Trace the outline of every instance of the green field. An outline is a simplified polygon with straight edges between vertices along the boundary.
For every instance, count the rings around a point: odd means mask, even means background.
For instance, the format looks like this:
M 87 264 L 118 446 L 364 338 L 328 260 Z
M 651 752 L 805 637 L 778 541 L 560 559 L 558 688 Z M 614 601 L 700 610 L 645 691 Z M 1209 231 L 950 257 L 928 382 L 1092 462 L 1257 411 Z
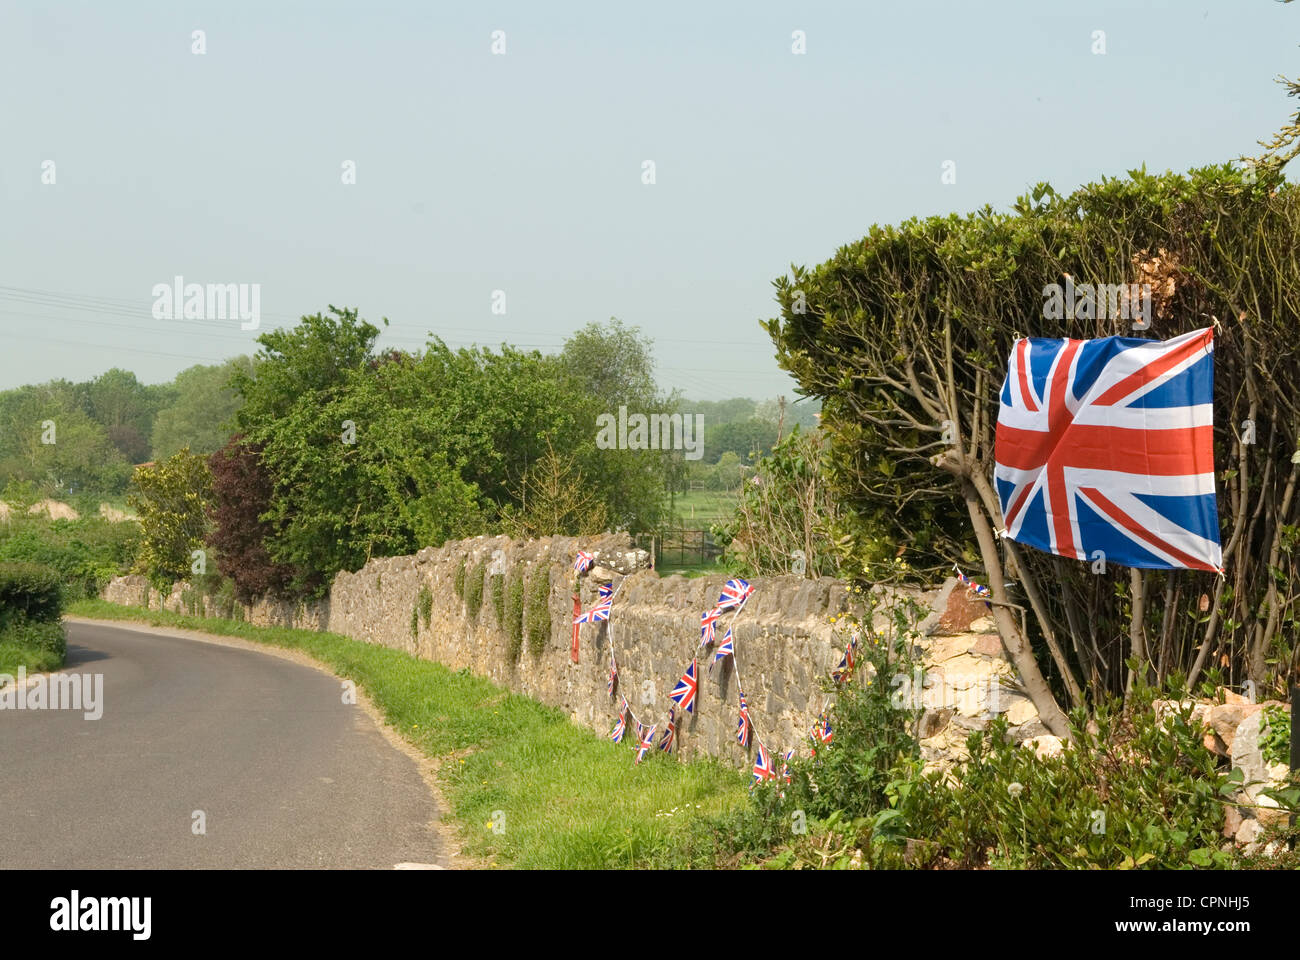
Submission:
M 733 491 L 693 491 L 689 493 L 677 495 L 674 502 L 674 513 L 683 525 L 689 528 L 707 528 L 711 523 L 730 518 L 734 513 L 738 497 Z

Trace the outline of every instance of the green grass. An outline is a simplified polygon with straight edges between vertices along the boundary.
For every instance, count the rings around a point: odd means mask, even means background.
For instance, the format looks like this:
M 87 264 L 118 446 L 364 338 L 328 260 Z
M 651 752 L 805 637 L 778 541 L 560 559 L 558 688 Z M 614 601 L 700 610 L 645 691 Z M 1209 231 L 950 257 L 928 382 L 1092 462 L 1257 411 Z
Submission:
M 633 766 L 634 748 L 626 741 L 619 746 L 573 723 L 563 712 L 502 688 L 465 670 L 454 672 L 440 664 L 338 635 L 123 607 L 96 600 L 72 603 L 69 614 L 200 630 L 306 652 L 340 676 L 354 680 L 395 728 L 428 757 L 443 759 L 440 773 L 452 820 L 461 828 L 466 853 L 503 867 L 588 869 L 684 866 L 692 820 L 715 816 L 746 802 L 746 782 L 742 774 L 712 759 L 684 763 L 655 751 L 639 766 Z M 497 811 L 504 813 L 502 834 L 492 830 Z
M 712 563 L 708 564 L 658 564 L 655 571 L 662 577 L 678 574 L 691 578 L 728 573 L 727 567 L 719 563 Z
M 55 651 L 17 644 L 0 643 L 0 674 L 15 675 L 19 667 L 24 667 L 27 673 L 54 671 L 63 665 L 63 656 Z
M 674 512 L 683 524 L 689 528 L 707 528 L 711 523 L 731 518 L 735 512 L 738 498 L 734 491 L 693 491 L 685 494 L 678 494 L 674 501 Z

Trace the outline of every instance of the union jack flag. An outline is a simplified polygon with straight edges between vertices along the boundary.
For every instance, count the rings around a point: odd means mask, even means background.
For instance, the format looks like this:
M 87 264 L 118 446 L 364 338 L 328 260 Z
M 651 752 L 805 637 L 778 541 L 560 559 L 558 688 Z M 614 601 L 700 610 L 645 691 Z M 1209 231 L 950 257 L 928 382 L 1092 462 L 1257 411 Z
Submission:
M 614 743 L 620 743 L 623 738 L 626 731 L 628 708 L 626 700 L 624 698 L 622 707 L 615 724 L 609 736 Z
M 756 750 L 753 768 L 753 779 L 750 789 L 763 781 L 776 778 L 776 774 L 770 754 L 760 739 L 756 741 Z
M 657 725 L 652 725 L 645 729 L 644 735 L 640 736 L 635 762 L 635 764 L 639 764 L 645 756 L 646 752 L 650 750 L 653 744 L 653 739 Z
M 838 666 L 830 673 L 834 682 L 840 683 L 848 679 L 855 665 L 855 656 L 859 637 L 858 633 L 854 632 L 841 660 Z
M 1214 478 L 1213 439 L 1213 329 L 1208 327 L 1163 342 L 1120 337 L 1085 340 L 1020 339 L 1013 348 L 1002 392 L 995 444 L 995 476 L 1007 538 L 1050 553 L 1082 560 L 1099 559 L 1137 568 L 1221 570 L 1222 562 Z
M 697 668 L 697 660 L 693 659 L 673 690 L 670 694 L 670 699 L 674 700 L 684 711 L 689 713 L 693 712 L 693 707 L 698 689 Z
M 701 646 L 704 646 L 714 641 L 715 637 L 715 623 L 721 616 L 723 612 L 721 608 L 715 608 L 701 615 L 701 620 L 702 624 L 701 631 L 702 635 Z
M 598 603 L 592 608 L 574 619 L 574 624 L 592 623 L 609 620 L 612 606 L 613 587 L 609 584 L 601 584 L 598 590 Z
M 734 655 L 734 643 L 732 631 L 729 627 L 725 634 L 722 642 L 715 651 L 713 659 L 710 665 L 712 671 L 713 665 L 729 656 Z
M 833 730 L 827 714 L 823 713 L 819 717 L 812 730 L 812 738 L 815 743 L 820 742 L 824 744 L 831 744 L 833 737 Z
M 574 565 L 575 575 L 580 576 L 589 569 L 594 559 L 594 554 L 579 550 Z
M 742 747 L 749 748 L 753 729 L 746 697 L 741 691 L 739 695 L 739 715 L 737 735 L 737 740 Z
M 618 673 L 616 659 L 611 651 L 610 670 L 607 685 L 608 695 L 612 698 L 614 697 L 618 679 Z
M 722 611 L 741 605 L 754 592 L 754 587 L 745 580 L 737 577 L 726 581 L 718 601 L 717 610 Z
M 670 708 L 666 729 L 661 737 L 658 749 L 667 753 L 671 753 L 674 747 L 675 733 L 675 708 Z

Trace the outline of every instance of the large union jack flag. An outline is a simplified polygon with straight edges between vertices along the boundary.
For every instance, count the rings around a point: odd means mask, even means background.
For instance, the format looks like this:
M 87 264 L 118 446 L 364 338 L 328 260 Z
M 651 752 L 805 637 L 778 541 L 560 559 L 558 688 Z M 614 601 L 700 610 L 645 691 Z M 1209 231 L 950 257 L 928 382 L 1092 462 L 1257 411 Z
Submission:
M 1218 570 L 1222 567 L 1213 462 L 1213 330 L 1207 327 L 1164 342 L 1120 337 L 1085 340 L 1020 339 L 1014 346 L 1002 391 L 995 446 L 995 476 L 1007 537 L 1050 553 L 1082 560 L 1099 559 L 1136 568 Z

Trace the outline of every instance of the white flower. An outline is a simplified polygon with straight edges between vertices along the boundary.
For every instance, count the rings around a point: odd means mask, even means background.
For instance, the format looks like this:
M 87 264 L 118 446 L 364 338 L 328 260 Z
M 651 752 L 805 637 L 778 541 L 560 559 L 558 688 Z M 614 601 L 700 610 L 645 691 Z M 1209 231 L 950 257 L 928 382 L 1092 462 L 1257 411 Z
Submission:
M 1012 798 L 1019 798 L 1024 789 L 1022 784 L 1018 782 L 1013 782 L 1007 785 L 1008 792 Z

